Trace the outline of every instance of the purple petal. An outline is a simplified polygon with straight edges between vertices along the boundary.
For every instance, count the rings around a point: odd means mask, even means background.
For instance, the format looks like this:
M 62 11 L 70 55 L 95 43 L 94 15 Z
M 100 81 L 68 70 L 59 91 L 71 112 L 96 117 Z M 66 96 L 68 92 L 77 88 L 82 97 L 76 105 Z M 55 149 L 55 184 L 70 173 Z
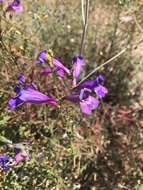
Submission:
M 58 70 L 63 70 L 63 73 L 65 72 L 68 74 L 70 74 L 69 68 L 68 70 L 59 60 L 58 60 L 54 58 L 52 60 L 53 65 L 55 65 Z M 63 75 L 62 73 L 62 77 Z M 59 73 L 59 75 L 60 75 L 60 74 Z
M 28 154 L 26 151 L 22 151 L 19 149 L 15 149 L 15 153 L 16 153 L 14 158 L 16 163 L 17 164 L 18 164 L 23 161 L 30 160 L 29 152 Z
M 13 11 L 19 13 L 23 11 L 23 6 L 22 8 L 21 1 L 19 0 L 15 0 L 10 4 L 9 4 L 6 10 L 6 12 L 11 11 Z
M 98 97 L 101 98 L 105 97 L 105 96 L 108 92 L 107 88 L 101 85 L 99 85 L 99 86 L 95 88 L 95 91 Z
M 47 51 L 46 50 L 42 50 L 37 57 L 36 61 L 33 63 L 38 64 L 43 64 L 47 63 L 46 57 Z
M 88 115 L 91 115 L 92 113 L 92 111 L 86 102 L 87 101 L 84 101 L 80 102 L 80 107 L 82 112 Z
M 18 164 L 24 160 L 26 159 L 21 155 L 23 154 L 19 153 L 15 155 L 15 160 L 16 164 Z
M 79 90 L 84 89 L 82 88 L 87 88 L 91 90 L 94 90 L 94 88 L 99 86 L 99 85 L 103 83 L 104 79 L 102 75 L 98 75 L 100 76 L 97 76 L 95 80 L 87 80 L 80 84 L 77 88 Z
M 91 90 L 93 90 L 97 85 L 97 84 L 96 80 L 86 80 L 86 81 L 80 84 L 77 88 L 79 90 L 84 89 L 82 88 L 87 88 Z
M 79 99 L 80 97 L 80 101 L 81 100 L 87 99 L 89 95 L 92 91 L 91 90 L 87 88 L 82 88 L 84 89 L 81 89 Z
M 22 74 L 21 73 L 18 77 L 19 82 L 20 84 L 24 84 L 26 80 L 25 76 Z
M 16 85 L 14 89 L 14 92 L 18 95 L 20 93 L 21 89 L 22 88 L 18 85 Z
M 19 97 L 14 97 L 16 98 L 12 98 L 8 101 L 8 105 L 9 109 L 13 110 L 20 106 L 24 104 L 24 101 L 20 100 Z
M 60 70 L 57 70 L 57 74 L 61 77 L 63 78 L 64 76 L 64 71 L 62 69 L 58 69 Z
M 75 86 L 76 85 L 76 81 L 79 77 L 80 74 L 82 70 L 84 65 L 85 65 L 84 59 L 80 56 L 77 56 L 73 58 L 73 85 Z
M 9 108 L 12 110 L 13 110 L 25 103 L 29 103 L 40 104 L 45 103 L 49 104 L 53 106 L 57 106 L 57 103 L 55 99 L 51 97 L 45 95 L 37 90 L 36 90 L 31 87 L 26 87 L 20 91 L 19 95 L 15 97 L 10 99 L 8 103 Z
M 4 171 L 8 171 L 10 169 L 9 160 L 10 162 L 10 157 L 9 157 L 5 155 L 1 155 L 0 158 L 0 169 L 1 167 Z
M 104 81 L 104 77 L 101 75 L 100 75 L 96 77 L 96 81 L 97 85 L 99 85 L 103 83 Z
M 55 99 L 51 97 L 49 97 L 38 91 L 29 87 L 26 88 L 22 90 L 21 90 L 20 94 L 19 99 L 25 102 L 36 103 L 34 104 L 48 103 L 54 106 L 57 106 L 57 103 Z
M 89 107 L 93 110 L 97 108 L 99 104 L 99 101 L 95 98 L 91 96 L 89 96 L 87 100 L 89 105 L 91 106 Z
M 99 103 L 99 101 L 95 98 L 91 96 L 89 96 L 86 100 L 82 100 L 80 103 L 80 107 L 83 113 L 88 114 L 86 115 L 91 115 L 92 114 L 92 110 L 96 109 L 98 107 Z

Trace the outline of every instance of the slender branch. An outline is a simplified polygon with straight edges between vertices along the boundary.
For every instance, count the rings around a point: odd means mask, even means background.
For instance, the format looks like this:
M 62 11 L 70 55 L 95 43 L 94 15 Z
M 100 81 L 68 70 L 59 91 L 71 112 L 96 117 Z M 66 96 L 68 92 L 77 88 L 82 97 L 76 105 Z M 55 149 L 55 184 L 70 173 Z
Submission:
M 84 16 L 83 17 L 84 22 L 83 31 L 81 39 L 81 43 L 80 47 L 79 54 L 82 55 L 84 43 L 85 36 L 87 28 L 88 23 L 88 19 L 89 5 L 89 0 L 86 0 L 85 10 L 85 18 L 84 17 Z M 84 12 L 83 9 L 84 11 L 84 6 L 83 8 L 84 4 L 83 6 L 83 0 L 82 2 L 82 11 Z M 83 12 L 82 14 L 83 16 L 84 14 Z

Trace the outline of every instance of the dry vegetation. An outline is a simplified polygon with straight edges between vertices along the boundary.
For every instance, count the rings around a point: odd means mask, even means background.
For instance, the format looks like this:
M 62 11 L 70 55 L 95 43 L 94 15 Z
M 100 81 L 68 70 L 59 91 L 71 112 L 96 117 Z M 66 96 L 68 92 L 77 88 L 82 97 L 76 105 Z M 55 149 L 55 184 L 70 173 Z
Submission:
M 1 173 L 0 182 L 0 189 L 5 190 L 143 190 L 143 82 L 143 2 L 133 0 L 91 0 L 89 17 L 88 30 L 85 42 L 84 55 L 87 65 L 84 75 L 90 72 L 95 67 L 103 63 L 120 51 L 125 47 L 130 47 L 124 54 L 97 72 L 102 73 L 106 79 L 106 85 L 109 90 L 109 94 L 100 107 L 91 117 L 84 117 L 80 112 L 78 107 L 65 102 L 60 108 L 56 110 L 46 106 L 34 106 L 28 105 L 14 112 L 7 111 L 7 101 L 13 92 L 13 88 L 19 73 L 24 73 L 30 80 L 34 79 L 39 88 L 44 92 L 50 92 L 59 97 L 67 93 L 61 81 L 54 78 L 42 79 L 37 74 L 37 70 L 33 67 L 33 62 L 39 50 L 46 48 L 51 48 L 55 53 L 57 57 L 60 57 L 71 69 L 71 60 L 73 56 L 78 53 L 82 30 L 82 26 L 80 1 L 62 0 L 48 0 L 34 1 L 23 1 L 25 8 L 25 12 L 21 14 L 3 17 L 1 21 L 0 62 L 0 130 L 1 134 L 15 142 L 21 142 L 27 140 L 31 140 L 30 152 L 32 158 L 30 162 L 23 163 L 7 173 Z M 6 146 L 1 146 L 1 152 L 10 151 Z

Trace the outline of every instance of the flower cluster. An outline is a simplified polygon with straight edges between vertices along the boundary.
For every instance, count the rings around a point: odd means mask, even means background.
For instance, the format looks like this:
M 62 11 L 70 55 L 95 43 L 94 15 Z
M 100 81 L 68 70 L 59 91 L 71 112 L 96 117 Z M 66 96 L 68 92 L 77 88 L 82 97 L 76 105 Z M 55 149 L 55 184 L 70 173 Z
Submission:
M 60 60 L 55 57 L 54 56 L 52 51 L 50 50 L 42 50 L 38 55 L 36 60 L 34 61 L 35 65 L 41 65 L 43 66 L 40 73 L 45 76 L 47 76 L 50 74 L 54 73 L 60 77 L 62 78 L 66 75 L 64 74 L 70 75 L 72 70 L 73 81 L 72 79 L 72 89 L 73 89 L 70 95 L 64 97 L 62 100 L 68 100 L 72 102 L 78 102 L 80 105 L 81 111 L 86 114 L 89 115 L 93 112 L 92 111 L 98 107 L 100 101 L 104 98 L 108 91 L 107 88 L 102 85 L 104 80 L 102 76 L 98 76 L 95 80 L 88 80 L 77 86 L 77 82 L 83 69 L 85 65 L 85 62 L 82 56 L 80 55 L 73 57 L 72 62 L 72 67 L 71 72 Z M 16 94 L 17 95 L 9 99 L 8 105 L 11 110 L 15 110 L 16 108 L 21 106 L 26 103 L 41 104 L 46 103 L 44 104 L 49 104 L 52 106 L 57 106 L 58 102 L 54 97 L 48 96 L 44 94 L 37 89 L 35 84 L 26 84 L 26 80 L 24 75 L 21 75 L 18 77 L 19 83 L 15 88 L 15 92 Z M 10 11 L 17 12 L 22 12 L 23 8 L 20 0 L 15 0 L 9 4 L 6 10 L 6 12 Z M 2 4 L 5 0 L 0 0 Z
M 64 97 L 64 99 L 68 100 L 75 103 L 79 103 L 80 105 L 81 111 L 86 114 L 89 115 L 91 114 L 93 110 L 97 108 L 99 104 L 99 101 L 103 99 L 107 93 L 108 92 L 107 88 L 102 85 L 102 84 L 104 80 L 103 76 L 99 75 L 95 80 L 88 80 L 84 82 L 76 88 L 76 89 L 71 95 L 67 96 Z
M 94 80 L 87 80 L 83 82 L 79 85 L 77 85 L 77 82 L 85 64 L 83 57 L 79 56 L 75 56 L 72 61 L 73 88 L 72 89 L 71 94 L 61 99 L 66 100 L 68 100 L 75 103 L 79 103 L 81 110 L 84 114 L 90 115 L 94 109 L 98 107 L 100 101 L 104 98 L 108 91 L 106 87 L 104 86 L 103 85 L 104 79 L 102 75 L 96 76 L 98 77 Z M 10 109 L 13 110 L 18 107 L 26 103 L 41 104 L 43 103 L 48 104 L 52 106 L 57 106 L 58 102 L 54 97 L 48 96 L 39 91 L 34 84 L 26 84 L 26 78 L 22 74 L 18 77 L 19 83 L 15 88 L 16 96 L 11 98 L 10 99 L 8 103 Z M 53 56 L 53 52 L 51 50 L 47 51 L 48 50 L 42 50 L 37 57 L 38 58 L 34 61 L 35 65 L 41 65 L 45 67 L 43 68 L 42 66 L 41 73 L 42 75 L 47 76 L 52 73 L 56 73 L 58 76 L 63 78 L 66 74 L 70 75 L 70 70 L 65 66 L 56 58 Z
M 44 75 L 47 75 L 51 73 L 56 72 L 58 76 L 63 77 L 64 77 L 64 75 L 65 73 L 70 74 L 70 73 L 69 69 L 64 66 L 59 60 L 53 57 L 53 55 L 52 51 L 50 51 L 44 50 L 40 52 L 35 62 L 35 64 L 42 64 L 47 65 L 46 68 L 45 68 L 40 72 Z
M 23 105 L 28 103 L 33 104 L 47 104 L 54 107 L 58 107 L 58 102 L 64 101 L 68 101 L 79 104 L 80 108 L 83 113 L 87 115 L 91 115 L 93 111 L 97 108 L 102 100 L 108 92 L 107 88 L 104 85 L 104 77 L 101 75 L 97 76 L 95 80 L 85 80 L 79 83 L 78 82 L 80 76 L 85 66 L 85 62 L 84 58 L 80 55 L 74 56 L 71 62 L 70 69 L 57 58 L 53 54 L 52 50 L 42 50 L 38 55 L 34 62 L 34 66 L 37 67 L 38 64 L 40 68 L 40 74 L 44 76 L 48 76 L 54 74 L 60 78 L 60 82 L 66 75 L 73 79 L 69 82 L 72 86 L 68 89 L 69 94 L 67 95 L 64 94 L 64 97 L 60 98 L 60 101 L 56 100 L 56 98 L 50 95 L 47 95 L 40 91 L 34 83 L 27 83 L 27 79 L 22 73 L 18 77 L 18 82 L 15 86 L 14 90 L 16 95 L 10 98 L 8 102 L 8 106 L 10 110 L 14 110 L 19 107 Z M 4 155 L 6 154 L 0 155 L 0 169 L 3 171 L 7 171 L 11 168 L 21 163 L 21 162 L 30 160 L 29 152 L 27 147 L 24 143 L 14 144 L 5 138 L 1 138 L 8 146 L 13 148 L 14 152 L 14 156 Z M 8 4 L 7 9 L 6 7 L 5 12 L 12 12 L 19 13 L 23 11 L 23 7 L 20 0 L 14 0 Z M 7 0 L 0 0 L 0 3 L 3 3 Z M 1 8 L 3 8 L 3 4 L 1 4 Z

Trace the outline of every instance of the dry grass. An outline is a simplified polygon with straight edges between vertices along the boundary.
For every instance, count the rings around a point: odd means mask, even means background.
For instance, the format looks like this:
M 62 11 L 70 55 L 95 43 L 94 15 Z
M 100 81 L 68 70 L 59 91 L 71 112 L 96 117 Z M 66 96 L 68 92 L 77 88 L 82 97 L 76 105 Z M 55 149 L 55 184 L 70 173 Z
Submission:
M 1 134 L 17 143 L 26 140 L 31 140 L 30 152 L 32 158 L 30 162 L 21 164 L 6 174 L 2 173 L 0 180 L 0 188 L 3 190 L 23 190 L 27 189 L 34 190 L 120 190 L 142 190 L 142 181 L 143 177 L 142 168 L 143 163 L 142 152 L 143 140 L 142 136 L 143 132 L 142 110 L 143 104 L 142 100 L 143 80 L 142 76 L 143 42 L 137 43 L 143 39 L 142 31 L 143 25 L 143 20 L 142 1 L 121 1 L 122 5 L 116 0 L 95 0 L 91 1 L 89 19 L 88 30 L 85 42 L 84 55 L 87 65 L 84 75 L 93 70 L 96 66 L 101 64 L 113 56 L 129 44 L 130 48 L 120 58 L 98 71 L 105 75 L 106 81 L 106 85 L 109 90 L 109 94 L 97 111 L 90 117 L 85 117 L 80 113 L 79 108 L 66 102 L 62 104 L 60 109 L 55 110 L 45 106 L 34 106 L 28 105 L 14 112 L 7 111 L 7 101 L 13 92 L 13 88 L 19 73 L 24 73 L 30 81 L 34 75 L 34 81 L 41 90 L 46 93 L 52 93 L 58 98 L 66 92 L 61 81 L 53 77 L 45 79 L 38 76 L 38 70 L 33 66 L 33 62 L 39 50 L 46 48 L 52 48 L 57 56 L 61 58 L 70 69 L 72 56 L 78 53 L 82 30 L 82 22 L 80 6 L 80 1 L 58 0 L 53 1 L 45 0 L 37 1 L 24 1 L 25 12 L 17 16 L 13 15 L 12 19 L 3 17 L 2 25 L 3 35 L 1 40 L 0 65 L 1 69 L 0 74 L 0 99 L 1 103 L 0 112 L 0 130 Z M 1 146 L 1 152 L 12 152 L 5 146 Z M 70 84 L 69 79 L 65 78 L 66 82 Z

